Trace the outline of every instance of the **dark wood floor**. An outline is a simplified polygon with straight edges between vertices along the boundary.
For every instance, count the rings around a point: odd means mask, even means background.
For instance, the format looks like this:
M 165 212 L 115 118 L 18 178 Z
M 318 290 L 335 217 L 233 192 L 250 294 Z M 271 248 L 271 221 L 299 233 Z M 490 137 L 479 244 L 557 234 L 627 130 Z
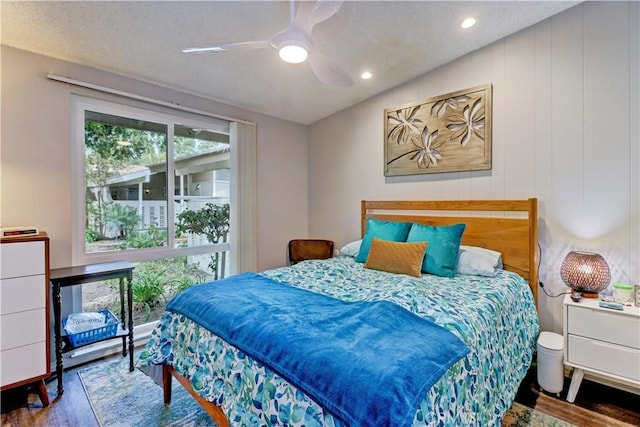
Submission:
M 553 394 L 549 394 L 540 390 L 537 384 L 535 367 L 532 367 L 523 381 L 516 397 L 516 401 L 526 406 L 535 408 L 540 411 L 579 426 L 591 427 L 640 426 L 640 396 L 596 383 L 584 379 L 575 400 L 574 404 L 568 403 L 566 397 L 569 388 L 570 378 L 565 378 L 564 388 L 559 398 Z
M 536 383 L 535 368 L 532 368 L 520 387 L 516 401 L 579 426 L 599 427 L 624 426 L 640 426 L 640 396 L 611 388 L 585 380 L 579 391 L 575 404 L 567 403 L 565 399 L 569 384 L 568 378 L 561 398 L 540 391 Z M 65 393 L 61 399 L 57 397 L 55 391 L 55 381 L 48 383 L 47 387 L 50 391 L 51 404 L 44 409 L 33 388 L 21 388 L 2 392 L 1 406 L 3 427 L 15 426 L 80 427 L 95 427 L 97 423 L 78 376 L 76 368 L 65 371 L 64 380 Z
M 49 392 L 50 405 L 44 409 L 34 387 L 24 387 L 3 391 L 1 399 L 2 427 L 21 427 L 30 426 L 63 427 L 98 427 L 98 423 L 87 398 L 81 382 L 77 374 L 77 370 L 89 365 L 83 366 L 66 370 L 63 376 L 64 392 L 62 396 L 58 397 L 56 391 L 58 382 L 54 379 L 47 382 L 47 388 Z

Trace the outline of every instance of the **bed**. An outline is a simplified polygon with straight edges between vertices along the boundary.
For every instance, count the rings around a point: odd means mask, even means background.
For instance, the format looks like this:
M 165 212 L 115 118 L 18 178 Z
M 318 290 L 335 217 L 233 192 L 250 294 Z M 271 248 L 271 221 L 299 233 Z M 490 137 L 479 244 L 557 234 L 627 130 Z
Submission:
M 466 247 L 491 249 L 500 253 L 502 266 L 493 277 L 465 274 L 447 277 L 425 274 L 415 277 L 366 268 L 352 256 L 341 256 L 325 260 L 314 260 L 262 272 L 257 276 L 286 286 L 352 303 L 387 303 L 433 323 L 466 345 L 469 351 L 449 366 L 420 397 L 405 425 L 499 425 L 531 363 L 539 328 L 536 310 L 537 292 L 537 199 L 522 200 L 424 201 L 361 201 L 361 231 L 366 240 L 367 225 L 372 221 L 409 223 L 437 227 L 465 224 L 460 243 Z M 171 379 L 176 378 L 220 426 L 283 425 L 317 426 L 380 425 L 377 420 L 354 422 L 352 417 L 339 417 L 333 402 L 310 397 L 305 384 L 295 384 L 289 379 L 297 377 L 266 365 L 223 339 L 182 312 L 167 310 L 138 358 L 137 366 L 146 372 L 161 370 L 166 404 L 171 400 Z M 387 397 L 382 389 L 377 396 Z

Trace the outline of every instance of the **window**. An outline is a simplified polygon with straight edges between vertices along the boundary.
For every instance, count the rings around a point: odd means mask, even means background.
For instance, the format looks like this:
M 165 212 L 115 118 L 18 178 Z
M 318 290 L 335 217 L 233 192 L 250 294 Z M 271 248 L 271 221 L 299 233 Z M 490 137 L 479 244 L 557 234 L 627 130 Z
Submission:
M 133 282 L 136 326 L 157 319 L 167 301 L 177 292 L 192 284 L 227 276 L 231 270 L 229 237 L 231 217 L 234 208 L 230 192 L 234 174 L 231 167 L 230 126 L 228 121 L 191 114 L 170 114 L 139 109 L 81 97 L 73 97 L 74 134 L 76 141 L 76 159 L 74 163 L 73 262 L 77 265 L 118 260 L 126 260 L 137 263 Z M 95 311 L 108 307 L 119 299 L 116 291 L 107 283 L 85 284 L 82 288 L 82 310 Z

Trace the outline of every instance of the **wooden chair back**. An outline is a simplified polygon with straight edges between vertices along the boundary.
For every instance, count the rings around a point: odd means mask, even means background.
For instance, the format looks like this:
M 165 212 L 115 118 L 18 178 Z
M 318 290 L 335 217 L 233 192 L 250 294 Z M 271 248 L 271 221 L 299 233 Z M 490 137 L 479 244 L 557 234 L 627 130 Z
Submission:
M 290 264 L 294 264 L 304 260 L 317 259 L 324 259 L 331 258 L 333 255 L 334 242 L 330 240 L 316 239 L 294 239 L 289 242 L 288 247 L 288 255 Z

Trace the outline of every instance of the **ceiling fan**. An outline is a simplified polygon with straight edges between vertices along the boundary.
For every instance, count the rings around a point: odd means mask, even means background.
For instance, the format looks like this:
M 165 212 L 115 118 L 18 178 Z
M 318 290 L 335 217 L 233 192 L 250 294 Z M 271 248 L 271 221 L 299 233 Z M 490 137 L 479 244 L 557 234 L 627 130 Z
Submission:
M 265 40 L 232 43 L 209 47 L 199 48 L 198 47 L 182 49 L 183 53 L 219 53 L 235 51 L 244 51 L 268 48 L 277 49 L 281 58 L 285 61 L 291 63 L 300 63 L 308 60 L 309 64 L 316 75 L 323 83 L 335 86 L 344 87 L 352 85 L 356 82 L 349 73 L 329 58 L 314 48 L 311 34 L 315 25 L 328 19 L 337 13 L 342 4 L 342 0 L 337 1 L 325 0 L 318 0 L 314 2 L 301 1 L 298 6 L 298 10 L 296 15 L 294 0 L 290 2 L 290 23 L 288 27 Z

